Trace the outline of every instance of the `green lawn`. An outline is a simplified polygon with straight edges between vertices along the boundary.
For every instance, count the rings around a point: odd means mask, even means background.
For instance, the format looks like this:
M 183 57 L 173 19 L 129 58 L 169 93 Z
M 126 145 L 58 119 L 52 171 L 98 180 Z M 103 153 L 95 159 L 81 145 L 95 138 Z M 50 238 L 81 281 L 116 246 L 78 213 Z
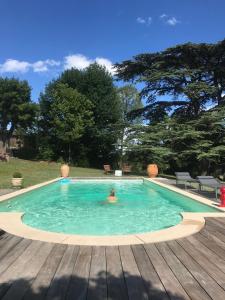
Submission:
M 40 162 L 24 160 L 13 158 L 11 158 L 9 162 L 0 162 L 0 188 L 11 188 L 11 182 L 12 174 L 16 171 L 22 173 L 24 180 L 24 187 L 30 186 L 38 183 L 53 179 L 60 176 L 60 169 L 61 163 L 54 163 Z M 70 176 L 102 176 L 104 175 L 102 170 L 88 168 L 70 167 Z

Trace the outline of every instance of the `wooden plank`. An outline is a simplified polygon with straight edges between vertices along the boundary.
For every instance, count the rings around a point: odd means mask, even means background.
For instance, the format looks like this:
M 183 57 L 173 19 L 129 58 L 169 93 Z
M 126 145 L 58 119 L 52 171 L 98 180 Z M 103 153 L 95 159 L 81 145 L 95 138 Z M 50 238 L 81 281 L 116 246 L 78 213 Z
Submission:
M 14 236 L 15 238 L 15 236 L 8 233 L 5 233 L 1 235 L 0 238 L 0 245 L 2 246 L 4 242 L 2 242 L 2 241 L 13 238 Z
M 52 300 L 65 299 L 67 293 L 67 289 L 69 285 L 72 273 L 77 256 L 78 251 L 78 247 L 74 247 L 73 245 L 68 245 L 66 250 L 59 265 L 51 284 L 47 293 L 46 300 Z
M 125 280 L 128 292 L 129 300 L 134 300 L 149 299 L 148 296 L 144 283 L 136 263 L 130 246 L 120 246 L 119 248 L 122 265 L 124 273 Z
M 89 281 L 87 297 L 87 300 L 107 299 L 107 292 L 106 271 L 106 264 L 105 247 L 95 246 L 92 250 L 92 257 L 90 270 Z
M 216 227 L 218 228 L 218 226 L 221 231 L 225 233 L 225 224 L 221 222 L 217 219 L 212 218 L 208 218 L 206 222 L 206 225 Z
M 4 237 L 5 233 L 6 232 L 0 229 L 0 239 Z
M 7 253 L 1 261 L 0 264 L 0 275 L 18 258 L 26 249 L 31 243 L 31 240 L 26 239 L 22 239 L 19 243 L 17 243 L 11 251 Z
M 221 217 L 217 218 L 208 218 L 206 219 L 206 223 L 209 222 L 207 221 L 212 219 L 217 221 L 221 223 L 219 224 L 223 224 L 225 227 L 225 218 L 224 217 Z
M 162 282 L 171 300 L 175 300 L 179 299 L 179 298 L 183 300 L 190 299 L 190 298 L 178 280 L 175 276 L 166 262 L 154 244 L 146 244 L 148 245 L 144 245 L 144 246 L 149 257 L 152 263 Z
M 143 246 L 141 245 L 134 245 L 136 246 L 132 246 L 133 253 L 139 270 L 143 279 L 144 284 L 147 292 L 148 292 L 149 299 L 156 300 L 166 300 L 170 299 L 161 281 L 152 264 L 150 261 L 148 256 Z
M 206 225 L 205 227 L 205 231 L 212 235 L 220 240 L 223 244 L 221 244 L 224 249 L 225 247 L 225 233 L 224 229 L 223 229 L 218 226 L 214 224 L 209 224 L 211 225 Z M 204 235 L 204 232 L 203 233 Z
M 220 230 L 220 232 L 225 233 L 224 228 L 219 224 L 221 223 L 216 224 L 215 222 L 217 221 L 213 221 L 214 220 L 210 221 L 206 221 L 208 222 L 206 223 L 204 228 L 201 230 L 205 231 L 209 230 L 211 231 L 215 231 Z
M 212 231 L 208 229 L 204 228 L 206 229 L 202 229 L 200 233 L 201 234 L 204 236 L 208 239 L 214 241 L 214 243 L 216 243 L 219 247 L 225 251 L 225 242 L 223 242 L 221 238 L 222 238 L 224 237 L 220 235 L 222 234 L 216 231 Z
M 225 273 L 225 261 L 214 252 L 207 247 L 197 239 L 198 238 L 194 236 L 190 236 L 185 238 L 196 248 L 203 254 L 213 263 L 220 269 Z
M 169 241 L 171 242 L 166 242 L 177 257 L 185 266 L 191 273 L 199 283 L 202 286 L 212 299 L 217 300 L 224 300 L 225 298 L 225 292 L 216 281 L 212 279 L 204 269 L 188 254 L 187 253 L 176 241 Z
M 221 248 L 219 244 L 214 241 L 214 240 L 209 238 L 209 239 L 205 236 L 201 234 L 195 234 L 194 237 L 195 237 L 208 248 L 211 250 L 217 255 L 223 259 L 225 258 L 225 249 Z
M 218 231 L 222 233 L 223 234 L 225 234 L 225 227 L 223 224 L 221 227 L 221 224 L 215 220 L 211 220 L 210 222 L 208 221 L 205 226 L 205 229 L 208 229 L 214 231 Z
M 39 300 L 44 299 L 46 295 L 52 280 L 55 274 L 60 262 L 61 261 L 67 247 L 67 245 L 59 244 L 55 244 L 47 259 L 37 275 L 30 288 L 26 293 L 23 299 L 24 300 Z
M 214 278 L 217 283 L 224 288 L 225 288 L 225 275 L 221 270 L 217 268 L 217 266 L 208 259 L 208 257 L 203 254 L 190 243 L 185 239 L 182 239 L 177 241 L 185 250 L 211 277 Z
M 87 293 L 89 276 L 91 259 L 92 247 L 86 246 L 81 246 L 79 251 L 75 265 L 72 274 L 70 283 L 68 289 L 67 298 L 65 299 L 69 300 L 80 299 L 78 300 L 86 299 Z
M 128 299 L 127 290 L 125 283 L 125 281 L 121 262 L 120 258 L 119 249 L 117 246 L 113 246 L 109 247 L 106 247 L 106 253 L 107 277 L 107 281 L 108 299 L 111 300 L 115 299 L 118 300 L 126 300 Z
M 30 287 L 31 282 L 33 281 L 41 267 L 44 263 L 46 259 L 51 251 L 53 246 L 53 244 L 43 242 L 40 248 L 37 247 L 37 251 L 34 252 L 30 260 L 25 264 L 23 270 L 21 267 L 23 266 L 20 266 L 20 276 L 16 278 L 7 292 L 2 299 L 7 300 L 13 300 L 11 299 L 21 300 L 25 294 L 26 292 Z M 21 273 L 22 270 L 22 275 Z
M 205 291 L 187 269 L 179 260 L 174 254 L 171 250 L 166 243 L 160 243 L 156 245 L 156 246 L 163 257 L 171 269 L 174 274 L 179 280 L 179 281 L 185 290 L 192 300 L 209 300 L 211 299 Z
M 35 254 L 37 253 L 43 244 L 42 242 L 36 241 L 32 241 L 31 243 L 26 249 L 23 253 L 23 254 L 18 257 L 17 260 L 13 262 L 10 266 L 5 272 L 1 274 L 0 279 L 0 298 L 5 294 L 12 284 L 14 282 L 20 278 L 21 278 L 21 271 L 26 270 L 24 269 L 29 269 L 30 265 L 30 261 L 34 255 Z
M 8 236 L 4 239 L 0 240 L 0 260 L 4 258 L 4 257 L 9 251 L 15 247 L 15 245 L 19 243 L 22 239 L 22 238 L 14 236 Z

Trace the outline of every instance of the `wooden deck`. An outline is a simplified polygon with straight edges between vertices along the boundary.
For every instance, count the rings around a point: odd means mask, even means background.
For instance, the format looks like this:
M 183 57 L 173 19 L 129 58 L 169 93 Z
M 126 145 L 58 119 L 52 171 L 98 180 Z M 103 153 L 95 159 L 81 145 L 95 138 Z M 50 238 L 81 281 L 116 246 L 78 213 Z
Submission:
M 24 239 L 1 232 L 0 241 L 0 299 L 17 300 L 24 299 L 28 300 L 39 299 L 56 300 L 67 299 L 113 299 L 120 300 L 133 299 L 137 300 L 146 299 L 169 300 L 167 299 L 180 300 L 188 299 L 205 300 L 210 299 L 225 300 L 225 218 L 208 218 L 204 229 L 199 233 L 187 238 L 162 243 L 131 246 L 107 247 L 74 246 L 48 243 Z

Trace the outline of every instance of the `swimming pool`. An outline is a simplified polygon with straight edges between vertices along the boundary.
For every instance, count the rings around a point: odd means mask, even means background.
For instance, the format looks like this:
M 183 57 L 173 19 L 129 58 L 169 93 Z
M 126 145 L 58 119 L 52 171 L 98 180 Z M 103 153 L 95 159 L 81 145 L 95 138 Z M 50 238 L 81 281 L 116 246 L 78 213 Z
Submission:
M 177 224 L 182 220 L 181 212 L 220 212 L 215 208 L 208 206 L 151 182 L 144 180 L 62 180 L 26 193 L 6 201 L 0 202 L 0 212 L 24 212 L 23 219 L 23 223 L 35 228 L 47 231 L 70 234 L 99 236 L 112 235 L 125 235 L 149 232 L 167 228 Z M 117 203 L 109 204 L 106 200 L 112 188 L 116 191 L 116 195 L 118 199 Z

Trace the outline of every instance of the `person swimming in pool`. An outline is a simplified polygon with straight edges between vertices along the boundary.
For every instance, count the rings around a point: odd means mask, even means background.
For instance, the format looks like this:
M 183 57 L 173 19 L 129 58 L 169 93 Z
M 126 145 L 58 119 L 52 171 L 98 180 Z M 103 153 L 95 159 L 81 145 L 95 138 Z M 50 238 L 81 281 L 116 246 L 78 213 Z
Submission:
M 110 193 L 110 194 L 107 199 L 109 203 L 116 203 L 117 201 L 117 197 L 115 195 L 115 191 L 113 188 Z

